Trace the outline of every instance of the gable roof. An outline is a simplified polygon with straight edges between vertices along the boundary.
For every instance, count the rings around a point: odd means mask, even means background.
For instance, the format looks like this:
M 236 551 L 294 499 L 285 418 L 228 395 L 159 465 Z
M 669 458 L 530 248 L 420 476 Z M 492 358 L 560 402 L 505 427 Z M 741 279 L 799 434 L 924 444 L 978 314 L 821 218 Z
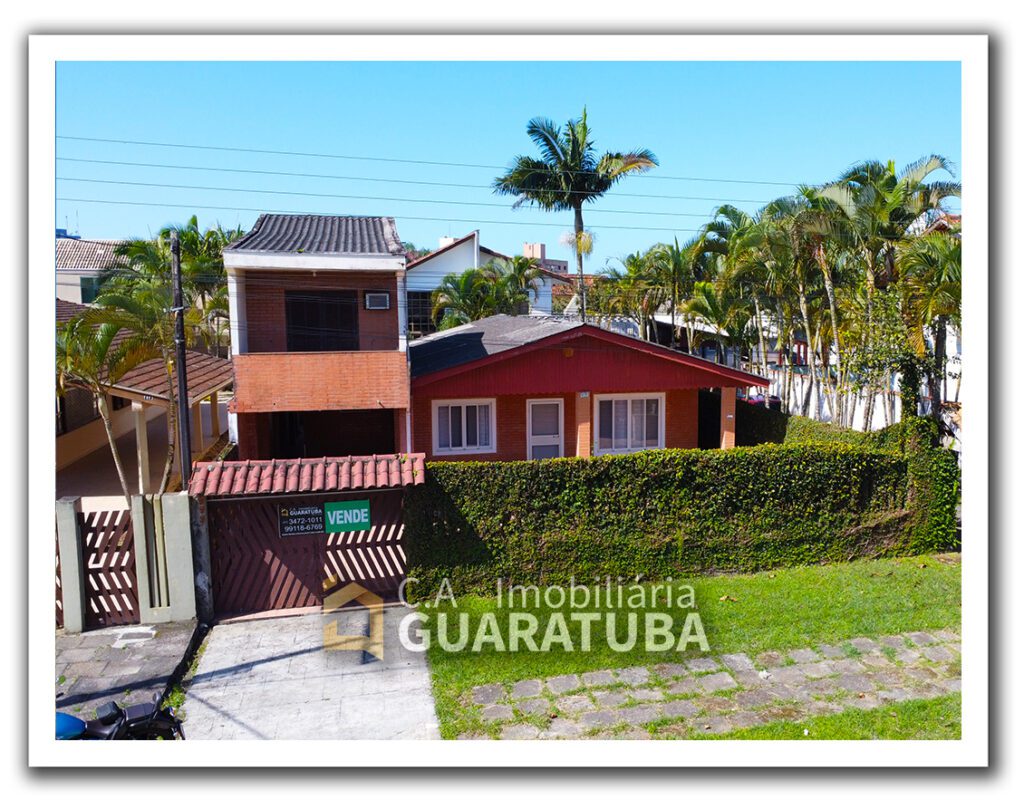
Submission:
M 465 236 L 455 240 L 450 243 L 414 260 L 409 262 L 407 266 L 407 271 L 414 269 L 419 265 L 437 257 L 472 239 L 479 231 L 473 231 Z M 480 253 L 486 253 L 494 258 L 505 259 L 509 258 L 509 256 L 480 245 Z
M 89 240 L 59 237 L 56 240 L 56 267 L 57 271 L 82 270 L 104 270 L 114 262 L 114 250 L 124 242 L 120 240 Z
M 394 219 L 390 217 L 332 216 L 307 215 L 261 214 L 249 232 L 225 248 L 225 252 L 244 252 L 331 255 L 405 256 L 405 251 L 399 239 Z
M 653 343 L 567 318 L 497 315 L 411 341 L 409 345 L 412 379 L 419 384 L 444 378 L 497 361 L 584 335 L 626 348 L 662 358 L 678 364 L 708 372 L 740 387 L 768 387 L 769 381 L 761 377 Z
M 549 317 L 494 315 L 474 322 L 421 337 L 409 343 L 410 360 L 413 378 L 430 374 L 527 345 L 550 336 L 571 330 L 581 325 L 578 321 Z

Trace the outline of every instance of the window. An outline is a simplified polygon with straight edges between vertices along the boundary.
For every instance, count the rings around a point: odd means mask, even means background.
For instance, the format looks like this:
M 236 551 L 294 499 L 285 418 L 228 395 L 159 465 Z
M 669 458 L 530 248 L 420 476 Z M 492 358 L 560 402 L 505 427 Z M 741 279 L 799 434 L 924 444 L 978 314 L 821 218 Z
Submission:
M 413 338 L 437 332 L 437 327 L 432 315 L 432 293 L 411 291 L 407 293 L 408 319 L 408 329 Z
M 359 351 L 357 296 L 355 291 L 311 291 L 285 292 L 286 341 L 288 352 L 325 351 Z
M 84 304 L 90 304 L 94 302 L 100 291 L 100 278 L 91 276 L 84 276 L 80 278 L 80 286 L 81 302 Z
M 433 448 L 435 454 L 463 454 L 495 452 L 495 399 L 487 400 L 461 400 L 433 402 Z
M 659 393 L 624 396 L 596 396 L 597 441 L 596 454 L 623 453 L 664 447 L 664 395 Z

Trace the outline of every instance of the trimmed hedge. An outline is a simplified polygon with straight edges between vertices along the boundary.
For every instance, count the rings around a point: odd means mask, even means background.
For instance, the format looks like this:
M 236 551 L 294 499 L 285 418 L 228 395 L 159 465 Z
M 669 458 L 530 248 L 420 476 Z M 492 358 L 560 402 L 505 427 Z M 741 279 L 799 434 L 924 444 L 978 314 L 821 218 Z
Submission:
M 956 461 L 950 452 L 927 450 L 911 455 L 839 444 L 830 446 L 769 445 L 725 451 L 663 450 L 587 459 L 571 458 L 537 462 L 444 462 L 428 464 L 426 482 L 407 491 L 405 502 L 405 534 L 410 576 L 419 580 L 410 590 L 418 596 L 435 591 L 446 577 L 458 593 L 493 592 L 497 578 L 516 584 L 592 583 L 595 578 L 640 576 L 648 580 L 721 571 L 749 571 L 870 556 L 896 556 L 948 550 L 956 547 L 955 512 L 958 483 Z

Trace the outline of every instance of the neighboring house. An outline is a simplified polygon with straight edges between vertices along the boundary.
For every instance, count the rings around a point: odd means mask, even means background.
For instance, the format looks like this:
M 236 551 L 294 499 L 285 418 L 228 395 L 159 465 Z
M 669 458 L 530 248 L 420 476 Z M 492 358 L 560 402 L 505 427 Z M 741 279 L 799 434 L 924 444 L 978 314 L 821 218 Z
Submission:
M 436 460 L 515 460 L 622 453 L 665 447 L 691 448 L 698 447 L 698 389 L 722 388 L 721 447 L 735 444 L 735 405 L 737 388 L 766 387 L 766 379 L 572 319 L 498 315 L 410 342 L 413 410 L 413 450 Z
M 406 258 L 393 218 L 262 214 L 248 233 L 223 250 L 230 301 L 232 357 L 235 385 L 229 420 L 241 460 L 382 454 L 409 450 L 409 383 L 406 344 Z
M 446 275 L 453 273 L 460 274 L 468 269 L 477 268 L 496 260 L 510 257 L 481 245 L 478 231 L 474 231 L 460 238 L 441 237 L 439 249 L 408 263 L 406 280 L 407 290 L 409 333 L 413 338 L 436 332 L 436 324 L 432 316 L 432 296 Z M 537 258 L 541 267 L 547 271 L 540 279 L 535 295 L 530 296 L 529 313 L 552 314 L 552 287 L 557 281 L 550 273 L 553 269 L 565 263 L 546 259 L 545 245 L 524 243 L 524 256 Z
M 87 240 L 74 236 L 68 236 L 66 230 L 58 229 L 56 233 L 56 294 L 58 299 L 79 304 L 92 304 L 98 292 L 98 279 L 101 273 L 113 263 L 115 249 L 124 242 L 113 240 Z
M 156 358 L 141 363 L 126 373 L 105 391 L 112 428 L 131 488 L 141 493 L 152 492 L 162 473 L 167 444 L 167 381 L 162 359 Z M 116 495 L 122 493 L 109 449 L 109 443 L 95 398 L 88 390 L 72 387 L 56 399 L 56 462 L 58 495 Z M 231 366 L 227 360 L 190 350 L 185 353 L 193 455 L 201 454 L 221 439 L 221 404 L 217 397 L 231 385 Z M 89 308 L 82 304 L 56 299 L 56 324 L 62 324 Z M 115 347 L 121 335 L 113 339 Z

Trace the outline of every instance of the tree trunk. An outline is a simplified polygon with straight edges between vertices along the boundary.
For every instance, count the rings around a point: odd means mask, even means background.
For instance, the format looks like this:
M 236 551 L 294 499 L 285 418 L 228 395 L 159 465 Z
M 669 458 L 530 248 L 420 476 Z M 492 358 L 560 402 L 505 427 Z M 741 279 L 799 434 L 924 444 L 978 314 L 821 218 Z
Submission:
M 131 509 L 131 496 L 126 476 L 112 429 L 111 419 L 105 396 L 101 389 L 96 389 L 92 391 L 97 398 L 97 405 L 105 430 L 119 480 L 125 499 L 127 507 Z
M 937 319 L 934 337 L 934 354 L 929 375 L 929 395 L 931 402 L 931 416 L 936 422 L 941 424 L 942 418 L 942 385 L 944 378 L 946 334 L 946 316 L 941 316 Z
M 815 347 L 811 330 L 806 295 L 802 283 L 798 288 L 799 304 L 802 320 L 808 345 L 808 356 L 810 383 L 810 390 L 813 390 L 815 386 L 816 368 Z M 804 411 L 803 415 L 807 416 L 808 412 L 808 404 L 809 400 L 805 397 Z M 820 415 L 820 408 L 817 408 L 818 415 Z
M 586 292 L 583 265 L 582 240 L 582 235 L 584 231 L 584 227 L 582 211 L 582 205 L 578 205 L 574 210 L 574 224 L 575 248 L 578 278 L 578 295 L 580 318 L 581 322 L 586 322 Z
M 762 325 L 761 310 L 756 293 L 753 298 L 757 328 L 757 334 L 760 357 L 759 363 L 763 376 L 767 377 L 768 370 L 767 365 L 767 360 L 763 330 Z M 765 406 L 768 407 L 768 401 L 766 396 L 765 401 Z
M 828 300 L 832 332 L 832 348 L 836 357 L 836 367 L 837 391 L 842 390 L 842 372 L 841 349 L 839 337 L 837 309 L 831 269 L 828 264 L 823 247 L 819 246 L 817 250 L 819 267 L 822 273 Z M 832 422 L 837 425 L 842 423 L 842 402 L 838 395 L 835 399 Z

